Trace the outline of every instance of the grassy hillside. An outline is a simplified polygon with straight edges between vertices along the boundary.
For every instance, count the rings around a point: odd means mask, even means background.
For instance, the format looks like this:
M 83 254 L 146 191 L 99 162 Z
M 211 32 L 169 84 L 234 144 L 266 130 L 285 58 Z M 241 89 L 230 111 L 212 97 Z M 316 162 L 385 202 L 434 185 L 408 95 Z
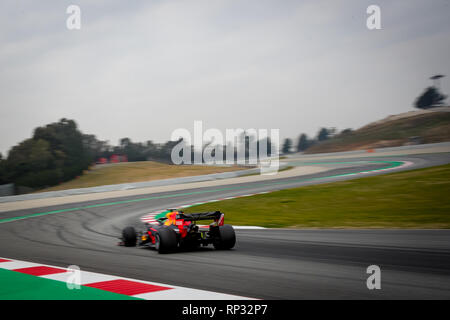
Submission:
M 410 137 L 419 136 L 422 143 L 433 143 L 437 142 L 450 141 L 450 112 L 433 112 L 385 122 L 376 123 L 364 127 L 347 134 L 340 134 L 330 139 L 315 145 L 307 149 L 306 153 L 319 153 L 369 149 L 374 148 L 400 146 L 408 142 Z
M 57 186 L 41 190 L 38 192 L 52 191 L 79 188 L 91 187 L 104 185 L 137 182 L 154 180 L 181 177 L 209 174 L 215 173 L 232 171 L 244 169 L 243 167 L 234 166 L 230 167 L 207 166 L 193 165 L 172 165 L 150 161 L 145 161 L 141 162 L 135 162 L 101 165 L 97 166 L 93 169 L 85 172 L 82 176 Z
M 284 190 L 271 193 L 221 201 L 189 208 L 185 212 L 193 212 L 217 210 L 225 212 L 225 222 L 236 225 L 254 225 L 267 227 L 329 228 L 450 228 L 450 165 L 435 167 L 332 183 Z

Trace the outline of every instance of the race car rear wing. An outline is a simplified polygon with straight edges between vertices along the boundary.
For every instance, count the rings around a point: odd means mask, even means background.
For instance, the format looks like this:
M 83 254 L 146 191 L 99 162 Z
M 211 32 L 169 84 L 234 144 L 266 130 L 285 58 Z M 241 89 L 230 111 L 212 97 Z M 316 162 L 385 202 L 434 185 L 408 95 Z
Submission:
M 186 221 L 193 221 L 193 222 L 201 220 L 214 220 L 219 226 L 223 225 L 224 221 L 224 215 L 222 212 L 218 211 L 205 212 L 197 213 L 192 213 L 186 214 L 181 211 L 178 211 L 176 218 L 177 219 L 182 219 Z M 159 221 L 163 221 L 167 219 L 166 217 L 163 217 L 158 219 Z M 173 209 L 168 209 L 171 210 L 176 211 Z
M 185 221 L 189 221 L 208 220 L 219 220 L 223 214 L 219 211 L 215 211 L 213 212 L 193 213 L 187 214 L 183 213 L 179 213 L 177 217 L 179 216 L 180 219 L 184 219 Z

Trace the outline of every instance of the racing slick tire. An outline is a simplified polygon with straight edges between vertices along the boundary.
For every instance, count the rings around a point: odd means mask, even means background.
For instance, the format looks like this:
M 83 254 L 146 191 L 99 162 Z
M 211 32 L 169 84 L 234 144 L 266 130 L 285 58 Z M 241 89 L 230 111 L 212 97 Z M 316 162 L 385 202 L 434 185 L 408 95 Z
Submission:
M 177 247 L 178 242 L 177 240 L 177 236 L 174 230 L 173 230 L 169 228 L 161 228 L 155 236 L 155 249 L 160 253 L 168 253 L 174 251 Z
M 124 246 L 129 247 L 136 246 L 137 240 L 137 235 L 134 227 L 129 226 L 125 228 L 124 228 L 122 232 L 122 237 Z
M 222 226 L 219 226 L 218 235 L 213 243 L 213 245 L 215 249 L 224 250 L 230 249 L 234 247 L 236 242 L 236 239 L 235 232 L 232 226 L 226 224 Z

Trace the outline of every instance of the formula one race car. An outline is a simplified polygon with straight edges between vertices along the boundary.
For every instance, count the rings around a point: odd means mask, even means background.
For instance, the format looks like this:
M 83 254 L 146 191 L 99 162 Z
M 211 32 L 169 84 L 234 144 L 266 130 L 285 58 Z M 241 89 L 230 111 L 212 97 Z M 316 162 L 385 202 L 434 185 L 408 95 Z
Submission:
M 146 229 L 143 231 L 137 232 L 134 227 L 130 226 L 123 229 L 121 245 L 128 246 L 147 246 L 155 249 L 160 253 L 165 253 L 172 252 L 179 248 L 182 249 L 192 249 L 211 244 L 217 249 L 227 250 L 234 247 L 236 240 L 234 229 L 231 225 L 224 224 L 224 214 L 219 211 L 210 212 L 186 214 L 175 209 L 168 209 L 167 215 L 156 220 L 157 222 L 153 224 L 145 223 Z M 195 223 L 201 220 L 214 220 L 209 226 L 200 226 Z

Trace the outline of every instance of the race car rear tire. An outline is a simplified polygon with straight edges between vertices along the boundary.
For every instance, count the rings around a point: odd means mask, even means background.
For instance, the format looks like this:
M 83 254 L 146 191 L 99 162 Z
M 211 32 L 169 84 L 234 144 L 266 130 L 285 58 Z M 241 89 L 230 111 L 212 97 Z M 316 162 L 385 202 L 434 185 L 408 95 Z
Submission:
M 235 246 L 236 240 L 235 232 L 232 226 L 230 225 L 222 225 L 224 226 L 219 226 L 218 235 L 213 243 L 214 247 L 217 249 L 221 250 L 225 250 L 233 248 Z
M 169 228 L 162 228 L 160 229 L 159 229 L 157 235 L 156 233 L 155 246 L 156 250 L 160 253 L 168 253 L 174 251 L 177 247 L 178 242 L 177 241 L 177 236 L 174 230 L 173 230 Z
M 122 230 L 122 234 L 123 244 L 128 247 L 136 246 L 137 240 L 137 235 L 134 227 L 130 226 L 127 227 Z

